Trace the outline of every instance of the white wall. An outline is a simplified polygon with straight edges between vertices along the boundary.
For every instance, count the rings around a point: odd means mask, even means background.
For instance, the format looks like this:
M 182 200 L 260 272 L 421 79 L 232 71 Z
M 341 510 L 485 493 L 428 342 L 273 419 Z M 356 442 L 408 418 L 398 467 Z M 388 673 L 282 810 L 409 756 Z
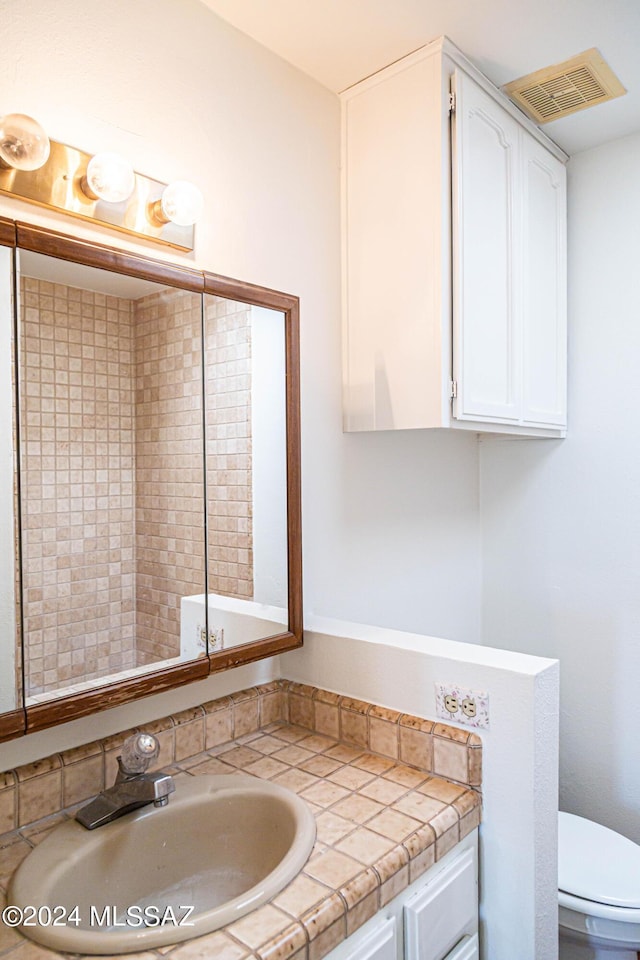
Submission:
M 557 878 L 556 853 L 558 677 L 557 662 L 407 633 L 311 617 L 303 648 L 281 656 L 283 676 L 408 712 L 435 719 L 435 682 L 448 682 L 489 693 L 490 729 L 480 731 L 483 747 L 483 807 L 480 854 L 481 922 L 482 955 L 489 960 L 552 960 L 557 957 Z
M 486 644 L 559 658 L 561 666 L 561 807 L 600 821 L 640 842 L 640 768 L 638 746 L 640 716 L 640 420 L 638 416 L 638 359 L 640 355 L 640 134 L 576 155 L 569 163 L 569 425 L 566 441 L 488 441 L 481 444 L 481 499 L 484 569 L 483 639 Z

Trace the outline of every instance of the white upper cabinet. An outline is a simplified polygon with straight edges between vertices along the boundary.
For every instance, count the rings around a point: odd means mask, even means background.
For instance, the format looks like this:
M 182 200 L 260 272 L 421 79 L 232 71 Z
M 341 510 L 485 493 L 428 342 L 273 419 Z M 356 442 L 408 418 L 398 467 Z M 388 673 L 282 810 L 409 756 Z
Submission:
M 444 37 L 343 93 L 343 270 L 345 431 L 443 427 L 536 436 L 564 436 L 566 421 L 566 225 L 564 155 L 518 112 Z M 456 102 L 450 121 L 450 91 Z

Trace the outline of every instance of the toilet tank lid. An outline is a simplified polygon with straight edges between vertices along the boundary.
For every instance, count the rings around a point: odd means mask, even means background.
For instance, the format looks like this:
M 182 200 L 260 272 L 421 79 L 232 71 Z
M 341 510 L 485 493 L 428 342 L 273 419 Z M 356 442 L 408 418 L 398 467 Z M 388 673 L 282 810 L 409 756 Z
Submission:
M 599 903 L 632 908 L 640 908 L 640 847 L 629 839 L 602 825 L 572 814 L 560 812 L 558 844 L 559 858 L 559 889 L 580 898 Z

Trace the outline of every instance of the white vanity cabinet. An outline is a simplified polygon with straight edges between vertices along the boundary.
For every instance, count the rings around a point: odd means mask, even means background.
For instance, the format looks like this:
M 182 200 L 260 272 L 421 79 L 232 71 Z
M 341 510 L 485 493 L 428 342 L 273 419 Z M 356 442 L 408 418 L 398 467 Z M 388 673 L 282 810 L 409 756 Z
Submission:
M 478 929 L 477 830 L 475 830 L 358 930 L 327 955 L 326 960 L 479 960 Z
M 566 206 L 565 155 L 517 111 L 444 37 L 343 92 L 343 203 L 344 427 L 349 431 L 442 427 L 528 436 L 564 436 L 566 425 Z

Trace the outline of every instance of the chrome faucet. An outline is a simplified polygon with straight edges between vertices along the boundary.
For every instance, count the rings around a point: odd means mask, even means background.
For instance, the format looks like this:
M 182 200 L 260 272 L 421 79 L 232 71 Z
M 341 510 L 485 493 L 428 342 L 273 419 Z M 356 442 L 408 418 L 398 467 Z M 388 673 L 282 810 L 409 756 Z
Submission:
M 110 822 L 133 810 L 152 803 L 156 806 L 165 806 L 168 802 L 170 794 L 176 790 L 172 776 L 161 772 L 147 773 L 147 768 L 159 754 L 159 741 L 152 735 L 141 732 L 128 738 L 123 745 L 122 755 L 117 758 L 119 769 L 115 783 L 111 788 L 106 789 L 91 801 L 76 812 L 75 819 L 88 829 L 94 829 Z

